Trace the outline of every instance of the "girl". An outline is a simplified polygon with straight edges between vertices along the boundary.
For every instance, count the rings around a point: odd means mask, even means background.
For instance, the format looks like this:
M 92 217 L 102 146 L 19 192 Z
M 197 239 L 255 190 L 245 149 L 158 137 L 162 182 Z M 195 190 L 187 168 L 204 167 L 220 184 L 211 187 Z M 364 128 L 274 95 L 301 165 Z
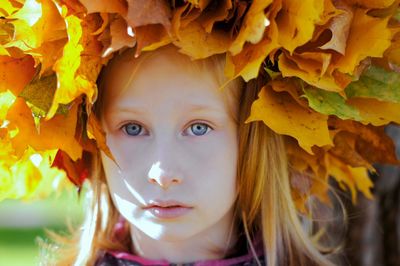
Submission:
M 214 56 L 204 60 L 192 61 L 171 45 L 141 55 L 136 59 L 133 50 L 127 50 L 115 57 L 103 71 L 99 83 L 99 97 L 94 109 L 106 134 L 107 144 L 114 156 L 115 162 L 103 153 L 93 160 L 91 183 L 93 191 L 91 210 L 87 215 L 84 228 L 74 239 L 80 243 L 71 246 L 70 256 L 61 258 L 60 265 L 161 265 L 194 263 L 196 265 L 333 265 L 330 261 L 320 253 L 303 228 L 296 211 L 290 192 L 288 165 L 282 137 L 274 133 L 261 122 L 248 123 L 244 122 L 249 115 L 251 104 L 255 99 L 260 88 L 255 80 L 246 85 L 238 78 L 224 87 L 224 56 Z

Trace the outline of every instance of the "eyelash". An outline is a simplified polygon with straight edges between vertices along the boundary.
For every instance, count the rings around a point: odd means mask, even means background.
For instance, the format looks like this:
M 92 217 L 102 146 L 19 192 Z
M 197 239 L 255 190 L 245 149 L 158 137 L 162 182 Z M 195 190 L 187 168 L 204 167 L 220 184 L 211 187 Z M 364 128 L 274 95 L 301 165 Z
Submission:
M 209 133 L 212 129 L 213 130 L 215 129 L 208 124 L 204 122 L 200 121 L 196 121 L 192 123 L 185 129 L 190 129 L 191 126 L 198 124 L 203 125 L 207 127 L 207 132 L 202 135 L 196 135 L 194 134 L 190 136 L 196 136 L 200 137 L 205 135 Z M 127 133 L 126 127 L 129 125 L 137 125 L 139 126 L 141 130 L 140 130 L 139 134 L 141 133 L 144 127 L 141 124 L 133 122 L 129 122 L 131 123 L 127 123 L 121 126 L 120 129 L 121 130 L 128 136 L 133 137 L 142 136 L 140 135 L 131 135 Z M 188 134 L 186 135 L 191 135 L 189 134 Z

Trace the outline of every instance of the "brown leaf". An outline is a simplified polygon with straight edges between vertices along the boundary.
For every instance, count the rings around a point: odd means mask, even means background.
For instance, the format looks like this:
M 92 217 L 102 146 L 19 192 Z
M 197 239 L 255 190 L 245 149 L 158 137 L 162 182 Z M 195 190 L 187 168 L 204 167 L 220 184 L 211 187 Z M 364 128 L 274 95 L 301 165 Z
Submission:
M 202 13 L 202 14 L 198 19 L 197 21 L 202 25 L 207 33 L 211 33 L 213 26 L 215 22 L 222 21 L 228 17 L 229 11 L 232 7 L 232 0 L 222 0 L 220 1 L 212 1 L 210 5 L 210 6 L 207 7 L 207 12 Z
M 142 51 L 149 50 L 153 50 L 169 43 L 172 41 L 167 32 L 163 26 L 159 24 L 152 24 L 148 25 L 142 26 L 135 28 L 136 43 L 137 43 L 136 47 L 135 56 L 139 56 Z
M 128 9 L 126 18 L 128 25 L 134 28 L 151 24 L 161 24 L 169 33 L 171 28 L 171 21 L 170 23 L 171 15 L 171 11 L 166 1 L 162 0 L 127 0 L 128 5 Z
M 80 0 L 80 1 L 86 8 L 89 14 L 90 13 L 101 12 L 114 13 L 118 13 L 122 15 L 126 15 L 127 11 L 127 2 L 124 0 L 94 0 L 96 1 L 90 0 Z
M 106 47 L 104 47 L 103 57 L 105 57 L 114 52 L 124 47 L 134 47 L 136 43 L 136 38 L 128 34 L 128 26 L 126 22 L 122 17 L 119 16 L 110 22 L 110 44 Z M 137 49 L 141 51 L 141 47 Z M 141 46 L 143 45 L 142 43 Z

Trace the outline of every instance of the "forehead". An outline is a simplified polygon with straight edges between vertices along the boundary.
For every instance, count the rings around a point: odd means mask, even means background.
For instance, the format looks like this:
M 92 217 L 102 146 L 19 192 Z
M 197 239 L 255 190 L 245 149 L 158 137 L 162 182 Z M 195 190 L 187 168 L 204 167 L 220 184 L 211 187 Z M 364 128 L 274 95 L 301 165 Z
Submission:
M 237 104 L 237 95 L 233 93 L 233 89 L 220 89 L 224 81 L 223 68 L 224 58 L 217 58 L 199 61 L 200 60 L 192 61 L 186 56 L 179 53 L 176 48 L 167 47 L 154 52 L 150 52 L 142 55 L 138 58 L 134 58 L 133 51 L 126 52 L 117 57 L 110 65 L 106 74 L 105 90 L 103 102 L 107 107 L 119 105 L 120 106 L 136 104 L 140 105 L 141 101 L 157 103 L 168 102 L 176 104 L 180 101 L 183 103 L 189 101 L 194 105 L 217 105 L 222 103 L 226 105 Z

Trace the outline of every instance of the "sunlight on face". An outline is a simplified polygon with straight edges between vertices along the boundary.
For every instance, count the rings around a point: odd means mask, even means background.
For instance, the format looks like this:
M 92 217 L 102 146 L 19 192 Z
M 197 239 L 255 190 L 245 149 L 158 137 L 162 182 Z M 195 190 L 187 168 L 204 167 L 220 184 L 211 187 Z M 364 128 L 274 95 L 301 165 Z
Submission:
M 236 175 L 238 142 L 237 137 L 237 126 L 233 117 L 229 102 L 231 92 L 219 90 L 220 85 L 212 71 L 198 66 L 188 58 L 179 54 L 175 48 L 164 48 L 143 61 L 138 68 L 130 57 L 123 55 L 114 63 L 107 77 L 101 120 L 102 125 L 107 135 L 107 143 L 120 168 L 115 163 L 102 153 L 102 160 L 111 195 L 117 209 L 133 226 L 151 238 L 167 241 L 181 241 L 199 234 L 212 234 L 214 230 L 219 230 L 230 223 L 233 215 L 232 210 L 236 197 Z M 132 69 L 136 71 L 132 77 Z

